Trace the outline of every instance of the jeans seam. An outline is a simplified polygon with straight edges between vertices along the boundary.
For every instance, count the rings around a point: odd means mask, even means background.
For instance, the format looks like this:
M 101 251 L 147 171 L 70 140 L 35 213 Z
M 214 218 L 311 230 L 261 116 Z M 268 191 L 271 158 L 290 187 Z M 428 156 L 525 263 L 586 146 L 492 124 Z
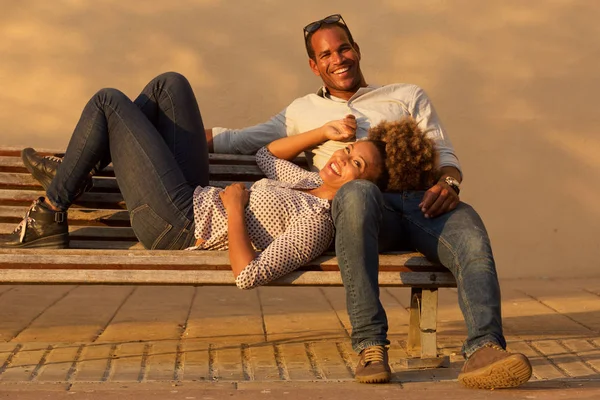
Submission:
M 343 273 L 350 286 L 350 288 L 346 287 L 352 299 L 353 305 L 352 309 L 352 313 L 351 318 L 354 319 L 357 317 L 354 305 L 356 301 L 356 294 L 353 288 L 354 288 L 352 277 L 352 273 L 348 273 L 347 268 L 344 268 L 344 272 Z M 343 259 L 346 260 L 346 255 L 345 244 L 343 244 L 341 250 Z M 340 218 L 344 219 L 344 213 L 342 212 Z
M 172 107 L 173 131 L 173 147 L 175 150 L 176 146 L 176 142 L 175 144 L 176 136 L 177 123 L 176 116 L 176 108 L 174 100 L 173 102 L 173 97 L 168 89 L 165 88 L 164 91 L 168 97 Z
M 462 269 L 460 264 L 456 253 L 445 239 L 437 235 L 429 229 L 420 224 L 416 221 L 409 217 L 405 215 L 403 217 L 410 223 L 416 226 L 424 232 L 431 236 L 435 238 L 452 254 L 454 264 L 456 268 L 457 274 L 453 274 L 457 282 L 457 286 L 462 287 L 463 285 L 462 278 L 462 274 L 458 272 Z M 471 307 L 470 302 L 465 299 L 463 299 L 465 305 L 468 310 L 467 318 L 469 319 L 468 323 L 472 326 L 475 322 L 472 317 L 473 311 Z M 463 290 L 459 292 L 465 292 Z

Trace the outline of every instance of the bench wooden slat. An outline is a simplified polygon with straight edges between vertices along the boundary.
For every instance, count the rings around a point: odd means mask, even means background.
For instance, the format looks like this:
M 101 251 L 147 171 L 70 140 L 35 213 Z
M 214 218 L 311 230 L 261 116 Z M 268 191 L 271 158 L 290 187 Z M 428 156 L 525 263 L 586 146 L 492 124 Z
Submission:
M 176 251 L 172 250 L 147 250 L 128 252 L 117 250 L 83 250 L 65 249 L 59 250 L 40 248 L 36 249 L 0 249 L 0 261 L 10 269 L 14 265 L 28 263 L 34 260 L 44 265 L 80 265 L 82 257 L 91 262 L 106 265 L 181 266 L 196 267 L 201 264 L 219 265 L 229 267 L 228 251 L 197 250 L 193 251 L 183 250 Z M 413 252 L 396 252 L 380 255 L 380 268 L 393 268 L 397 267 L 416 268 L 427 271 L 447 271 L 447 270 L 429 261 L 419 253 Z M 337 267 L 337 258 L 330 252 L 308 263 L 309 266 L 320 266 L 326 268 Z
M 0 271 L 0 281 L 8 283 L 32 283 L 36 282 L 65 283 L 81 282 L 88 283 L 130 283 L 167 284 L 235 284 L 230 268 L 228 253 L 224 251 L 149 251 L 145 250 L 131 251 L 99 250 L 54 250 L 36 249 L 28 250 L 0 249 L 0 264 L 4 266 Z M 380 284 L 386 286 L 454 286 L 456 281 L 447 270 L 429 262 L 417 253 L 401 253 L 381 256 Z M 335 255 L 323 255 L 303 267 L 273 283 L 273 285 L 326 285 L 341 286 L 342 284 Z M 81 264 L 83 257 L 87 262 Z
M 103 193 L 87 192 L 80 197 L 73 206 L 76 207 L 83 205 L 87 207 L 100 208 L 126 209 L 121 193 Z M 20 190 L 0 189 L 0 204 L 5 205 L 12 205 L 17 204 L 26 205 L 30 205 L 35 198 L 45 196 L 45 192 L 42 190 Z
M 82 238 L 90 238 L 103 239 L 103 238 L 115 240 L 138 241 L 131 227 L 117 227 L 95 226 L 85 226 L 69 225 L 69 231 L 71 238 L 81 239 Z M 16 226 L 16 224 L 0 223 L 0 234 L 8 234 L 12 233 Z
M 183 270 L 173 271 L 160 269 L 154 270 L 100 270 L 78 269 L 18 269 L 10 270 L 0 269 L 0 281 L 14 284 L 18 283 L 22 284 L 35 283 L 78 284 L 82 283 L 91 284 L 149 284 L 156 285 L 160 284 L 173 285 L 234 285 L 235 281 L 231 271 L 197 271 Z M 271 286 L 343 286 L 340 273 L 331 271 L 294 271 L 283 277 L 270 283 Z M 396 273 L 379 273 L 379 286 L 410 287 L 426 287 L 430 286 L 441 287 L 451 287 L 455 285 L 454 279 L 443 280 L 444 276 L 435 280 L 430 280 L 433 274 L 424 272 Z
M 0 188 L 7 188 L 23 190 L 42 190 L 41 185 L 28 173 L 0 172 Z M 93 177 L 94 184 L 93 191 L 96 192 L 107 192 L 111 193 L 118 192 L 119 188 L 116 179 L 108 177 Z M 248 180 L 236 179 L 234 180 L 210 180 L 208 185 L 218 187 L 224 187 L 235 182 L 242 182 L 249 188 L 254 182 L 254 180 Z
M 263 172 L 260 169 L 255 163 L 251 164 L 240 165 L 236 164 L 210 164 L 209 167 L 210 174 L 215 177 L 236 176 L 242 177 L 247 176 L 255 179 L 264 176 Z M 20 157 L 12 157 L 0 156 L 0 170 L 8 172 L 18 173 L 16 172 L 28 173 Z M 114 176 L 114 169 L 109 164 L 102 172 L 102 176 Z
M 118 251 L 127 250 L 145 250 L 141 243 L 137 242 L 129 241 L 103 240 L 83 240 L 71 239 L 69 245 L 70 249 L 82 249 L 111 250 L 120 250 Z

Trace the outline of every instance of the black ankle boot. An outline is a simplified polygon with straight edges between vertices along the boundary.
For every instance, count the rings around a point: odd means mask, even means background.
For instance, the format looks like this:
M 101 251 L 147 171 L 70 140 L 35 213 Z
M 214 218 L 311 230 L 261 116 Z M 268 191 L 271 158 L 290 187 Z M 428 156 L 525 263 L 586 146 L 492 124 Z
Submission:
M 46 191 L 48 188 L 52 180 L 56 174 L 57 169 L 62 160 L 63 159 L 55 156 L 45 156 L 43 157 L 32 148 L 24 148 L 21 154 L 22 160 L 25 166 L 32 175 L 42 186 Z M 76 193 L 75 198 L 79 197 L 83 193 L 91 190 L 93 186 L 92 176 L 88 175 L 82 185 L 78 189 Z
M 35 200 L 27 212 L 24 218 L 11 235 L 0 238 L 0 248 L 67 248 L 69 244 L 69 238 L 67 216 L 67 212 L 54 211 L 44 204 L 44 198 L 41 197 Z

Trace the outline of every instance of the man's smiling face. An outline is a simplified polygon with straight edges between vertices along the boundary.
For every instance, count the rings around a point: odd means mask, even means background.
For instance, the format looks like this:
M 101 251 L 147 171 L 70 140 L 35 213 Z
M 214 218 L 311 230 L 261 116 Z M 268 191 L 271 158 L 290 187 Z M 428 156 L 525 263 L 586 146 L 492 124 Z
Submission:
M 360 69 L 360 50 L 356 43 L 352 44 L 349 39 L 345 31 L 341 28 L 335 25 L 329 26 L 326 25 L 314 33 L 311 39 L 312 48 L 314 49 L 315 59 L 309 59 L 310 66 L 315 75 L 320 76 L 325 86 L 333 96 L 348 99 L 361 87 L 366 85 L 364 78 Z

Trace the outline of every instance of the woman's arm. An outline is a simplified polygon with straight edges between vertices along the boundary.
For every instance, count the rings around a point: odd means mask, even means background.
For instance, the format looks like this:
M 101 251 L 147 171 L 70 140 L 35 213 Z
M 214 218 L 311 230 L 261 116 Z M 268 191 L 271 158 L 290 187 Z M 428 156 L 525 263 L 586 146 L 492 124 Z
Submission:
M 356 132 L 356 118 L 352 115 L 347 115 L 344 119 L 331 121 L 320 127 L 300 134 L 284 137 L 276 140 L 267 145 L 267 148 L 275 157 L 286 160 L 291 160 L 297 156 L 303 151 L 320 144 L 327 140 L 332 140 L 341 141 L 350 139 L 354 137 Z
M 229 250 L 230 263 L 233 273 L 236 278 L 240 273 L 250 262 L 256 258 L 256 254 L 251 243 L 247 230 L 245 220 L 245 209 L 249 199 L 249 192 L 242 183 L 235 183 L 225 188 L 226 189 L 219 194 L 227 213 Z

